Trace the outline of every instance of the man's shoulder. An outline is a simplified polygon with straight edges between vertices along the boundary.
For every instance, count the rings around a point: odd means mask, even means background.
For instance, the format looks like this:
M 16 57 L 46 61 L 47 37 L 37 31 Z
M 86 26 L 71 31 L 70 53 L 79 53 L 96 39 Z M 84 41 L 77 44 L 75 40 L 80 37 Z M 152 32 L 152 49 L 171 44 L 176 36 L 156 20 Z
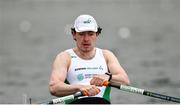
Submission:
M 69 49 L 67 50 L 62 51 L 57 54 L 57 58 L 61 58 L 65 59 L 68 58 L 66 59 L 70 58 L 70 56 L 68 52 L 68 50 L 71 50 Z
M 104 56 L 106 60 L 109 59 L 110 56 L 114 55 L 113 52 L 107 49 L 102 49 L 103 56 Z
M 113 52 L 107 49 L 102 49 L 103 54 L 109 54 Z

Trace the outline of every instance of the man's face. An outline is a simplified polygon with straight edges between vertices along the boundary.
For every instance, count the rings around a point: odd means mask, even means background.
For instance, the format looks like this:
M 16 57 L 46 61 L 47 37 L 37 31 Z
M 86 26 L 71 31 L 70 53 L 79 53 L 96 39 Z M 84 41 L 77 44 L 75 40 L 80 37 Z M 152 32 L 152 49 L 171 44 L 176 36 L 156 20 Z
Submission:
M 97 33 L 95 32 L 90 31 L 87 31 L 83 32 L 78 32 L 74 33 L 74 35 L 73 36 L 76 41 L 77 46 L 81 51 L 85 52 L 92 51 L 94 48 L 96 44 L 97 37 Z

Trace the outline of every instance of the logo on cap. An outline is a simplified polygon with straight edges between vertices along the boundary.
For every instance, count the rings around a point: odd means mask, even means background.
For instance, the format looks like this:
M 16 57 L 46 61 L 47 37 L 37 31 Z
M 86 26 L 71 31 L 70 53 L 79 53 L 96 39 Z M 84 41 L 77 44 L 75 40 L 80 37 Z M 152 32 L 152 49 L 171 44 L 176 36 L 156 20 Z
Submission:
M 84 24 L 91 23 L 91 20 L 89 19 L 83 22 Z

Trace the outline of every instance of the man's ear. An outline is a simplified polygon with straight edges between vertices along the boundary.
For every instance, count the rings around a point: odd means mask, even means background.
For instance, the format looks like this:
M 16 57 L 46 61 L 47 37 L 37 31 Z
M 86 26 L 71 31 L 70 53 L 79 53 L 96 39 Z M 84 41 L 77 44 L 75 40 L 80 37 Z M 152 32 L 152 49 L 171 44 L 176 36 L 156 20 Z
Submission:
M 73 30 L 72 35 L 74 40 L 76 41 L 76 36 L 75 38 L 76 32 L 74 31 Z
M 74 40 L 76 41 L 75 35 L 76 33 L 75 28 L 71 28 L 71 32 Z
M 76 41 L 75 34 L 76 33 L 72 34 L 74 40 Z

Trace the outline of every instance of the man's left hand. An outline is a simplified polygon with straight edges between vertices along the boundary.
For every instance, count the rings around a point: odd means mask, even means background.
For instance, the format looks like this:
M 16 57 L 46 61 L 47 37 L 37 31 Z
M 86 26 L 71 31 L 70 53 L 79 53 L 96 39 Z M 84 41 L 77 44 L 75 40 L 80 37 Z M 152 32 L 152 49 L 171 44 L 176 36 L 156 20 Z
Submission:
M 105 74 L 100 74 L 102 75 L 99 74 L 97 75 L 96 75 L 91 79 L 90 84 L 93 85 L 99 86 L 103 86 L 103 84 L 106 80 L 107 82 L 109 78 L 109 76 Z

